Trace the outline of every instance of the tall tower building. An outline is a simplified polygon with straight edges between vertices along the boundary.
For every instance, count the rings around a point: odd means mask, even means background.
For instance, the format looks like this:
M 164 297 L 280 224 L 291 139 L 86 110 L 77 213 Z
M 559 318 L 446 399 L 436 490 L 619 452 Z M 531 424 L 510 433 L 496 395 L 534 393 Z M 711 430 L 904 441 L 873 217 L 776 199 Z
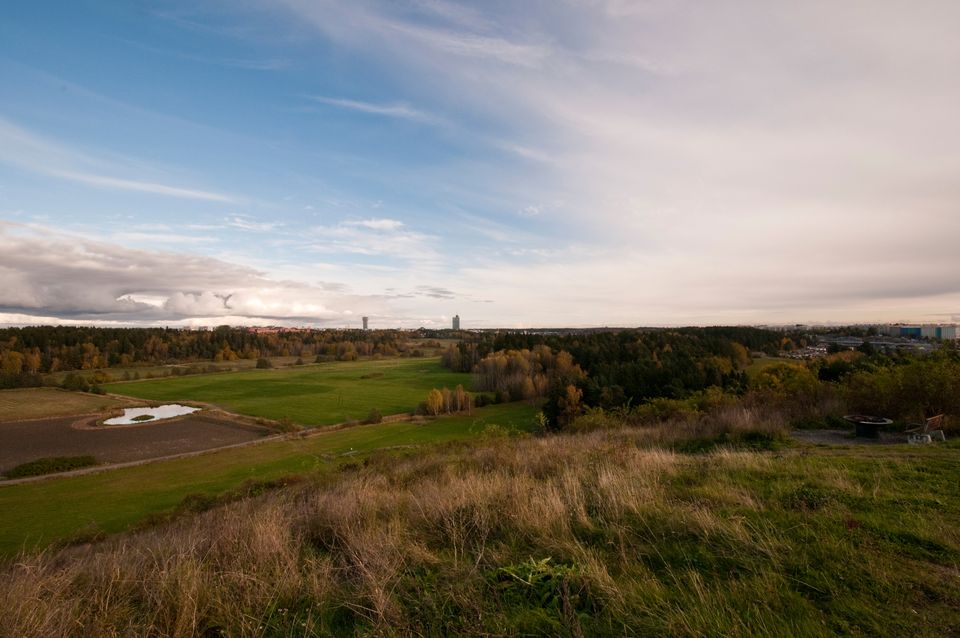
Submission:
M 460 328 L 460 319 L 459 315 L 455 315 L 452 320 L 452 329 L 455 330 L 459 330 Z
M 368 330 L 368 322 L 369 318 L 367 316 L 363 316 L 362 319 L 362 324 L 363 330 Z

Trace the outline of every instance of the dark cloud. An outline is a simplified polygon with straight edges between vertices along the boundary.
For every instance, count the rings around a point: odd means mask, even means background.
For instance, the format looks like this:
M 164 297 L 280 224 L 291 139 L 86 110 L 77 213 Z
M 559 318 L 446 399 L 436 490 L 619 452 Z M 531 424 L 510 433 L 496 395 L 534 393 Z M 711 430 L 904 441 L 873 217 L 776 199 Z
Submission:
M 434 286 L 418 286 L 416 289 L 418 295 L 440 299 L 453 299 L 456 295 L 454 292 L 442 287 Z
M 329 283 L 316 287 L 294 282 L 272 280 L 258 270 L 212 258 L 190 254 L 132 249 L 108 243 L 54 233 L 48 229 L 0 221 L 0 312 L 35 316 L 151 323 L 197 317 L 250 317 L 319 323 L 341 320 L 347 306 L 370 303 L 370 299 L 343 295 L 344 285 Z

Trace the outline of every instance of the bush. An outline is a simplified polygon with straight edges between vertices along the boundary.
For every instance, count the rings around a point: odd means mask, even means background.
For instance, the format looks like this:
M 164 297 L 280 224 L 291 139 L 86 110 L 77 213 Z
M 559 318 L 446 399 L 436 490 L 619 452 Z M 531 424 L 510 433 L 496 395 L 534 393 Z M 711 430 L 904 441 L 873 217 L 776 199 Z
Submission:
M 92 456 L 60 457 L 47 457 L 19 465 L 7 472 L 5 476 L 9 479 L 43 475 L 48 474 L 68 471 L 96 465 L 96 459 Z
M 288 433 L 291 432 L 298 432 L 303 428 L 295 423 L 290 417 L 285 415 L 280 418 L 277 422 L 277 428 L 282 432 Z
M 268 369 L 273 367 L 272 362 L 267 358 L 262 357 L 257 359 L 256 366 L 257 369 Z
M 898 419 L 919 420 L 939 413 L 960 414 L 960 364 L 949 359 L 932 357 L 927 359 L 912 361 L 904 365 L 870 371 L 855 372 L 844 379 L 844 395 L 853 411 Z
M 378 424 L 383 421 L 383 417 L 381 413 L 378 409 L 374 408 L 370 410 L 370 411 L 366 420 L 366 423 L 371 424 Z
M 592 408 L 582 415 L 575 418 L 572 423 L 568 426 L 568 430 L 572 432 L 587 432 L 597 430 L 623 427 L 624 421 L 613 414 L 607 412 L 602 408 Z
M 494 397 L 488 394 L 484 393 L 479 393 L 475 395 L 475 407 L 483 407 L 495 403 Z
M 66 375 L 61 383 L 61 387 L 66 390 L 86 392 L 90 390 L 90 386 L 86 379 L 81 375 L 72 371 Z

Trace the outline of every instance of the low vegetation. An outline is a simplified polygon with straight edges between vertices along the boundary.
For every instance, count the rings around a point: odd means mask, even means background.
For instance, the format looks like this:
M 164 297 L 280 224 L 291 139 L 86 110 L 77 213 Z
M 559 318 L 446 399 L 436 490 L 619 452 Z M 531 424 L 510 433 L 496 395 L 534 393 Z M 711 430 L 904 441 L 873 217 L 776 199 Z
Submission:
M 938 413 L 960 418 L 960 345 L 946 341 L 931 353 L 919 354 L 906 351 L 882 352 L 869 348 L 836 351 L 828 355 L 806 360 L 753 358 L 755 347 L 765 351 L 789 346 L 790 339 L 779 333 L 756 329 L 718 327 L 555 335 L 505 333 L 482 335 L 478 341 L 449 346 L 440 360 L 451 369 L 461 369 L 472 360 L 479 390 L 492 392 L 497 401 L 545 398 L 543 411 L 549 428 L 564 431 L 585 411 L 608 410 L 628 417 L 631 422 L 650 420 L 651 415 L 702 412 L 703 405 L 740 404 L 749 409 L 761 406 L 769 413 L 786 419 L 794 427 L 830 427 L 846 412 L 873 414 L 893 419 L 901 431 L 905 422 L 919 422 Z
M 0 391 L 0 422 L 5 421 L 48 418 L 98 413 L 130 405 L 134 402 L 121 399 L 76 392 L 71 392 L 50 388 L 24 388 Z
M 296 475 L 309 475 L 329 472 L 342 463 L 355 462 L 378 450 L 404 449 L 478 438 L 491 431 L 504 432 L 531 431 L 534 427 L 535 408 L 526 404 L 504 404 L 479 409 L 472 415 L 447 416 L 421 423 L 402 422 L 353 427 L 320 433 L 306 438 L 296 436 L 245 447 L 221 450 L 196 457 L 171 460 L 69 478 L 55 478 L 31 484 L 0 486 L 0 512 L 16 512 L 16 516 L 0 516 L 0 559 L 24 549 L 35 551 L 54 544 L 126 531 L 152 517 L 175 510 L 186 500 L 209 499 L 236 490 L 249 481 L 273 481 Z
M 0 511 L 17 511 L 16 517 L 0 517 L 0 553 L 16 558 L 0 565 L 0 635 L 317 635 L 602 635 L 929 636 L 960 634 L 960 444 L 814 447 L 790 439 L 792 428 L 829 426 L 848 410 L 912 421 L 940 412 L 960 418 L 960 350 L 947 344 L 929 356 L 845 350 L 813 361 L 753 360 L 757 351 L 773 354 L 803 344 L 799 337 L 743 327 L 540 335 L 491 332 L 446 348 L 443 357 L 374 360 L 360 351 L 374 346 L 364 338 L 328 342 L 315 365 L 110 385 L 110 390 L 158 401 L 198 400 L 283 424 L 290 436 L 269 443 L 113 472 L 0 488 Z M 445 416 L 422 423 L 391 423 L 383 416 L 412 411 L 421 402 L 420 413 Z M 303 424 L 370 423 L 306 437 Z
M 758 450 L 740 445 L 698 446 L 696 442 L 780 440 L 784 431 L 746 416 L 725 424 L 700 421 L 519 439 L 494 436 L 470 448 L 459 445 L 411 455 L 381 455 L 267 494 L 220 505 L 197 502 L 195 509 L 214 508 L 111 541 L 20 558 L 4 567 L 0 582 L 0 634 L 21 636 L 76 635 L 567 635 L 944 636 L 960 631 L 960 508 L 958 446 Z M 677 451 L 695 446 L 711 451 L 692 454 Z
M 6 479 L 12 479 L 44 475 L 79 469 L 96 465 L 98 461 L 92 456 L 85 455 L 81 456 L 43 458 L 16 466 L 5 473 Z

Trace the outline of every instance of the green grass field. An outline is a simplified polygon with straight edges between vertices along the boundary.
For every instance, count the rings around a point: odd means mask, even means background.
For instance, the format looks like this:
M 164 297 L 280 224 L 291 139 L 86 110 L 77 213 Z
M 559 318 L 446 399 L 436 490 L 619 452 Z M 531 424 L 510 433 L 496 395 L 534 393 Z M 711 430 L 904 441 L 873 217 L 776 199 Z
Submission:
M 960 635 L 960 506 L 958 440 L 936 445 L 793 446 L 773 452 L 723 448 L 706 453 L 677 453 L 658 445 L 672 424 L 545 437 L 493 438 L 475 446 L 438 447 L 409 455 L 378 455 L 370 463 L 224 506 L 134 535 L 72 551 L 25 556 L 0 565 L 0 634 L 13 636 L 164 635 L 338 636 L 342 635 L 583 636 L 943 637 Z M 115 482 L 73 497 L 95 505 L 101 490 L 117 489 Z M 44 516 L 55 519 L 56 501 Z M 513 411 L 526 407 L 507 405 L 496 410 Z M 342 432 L 363 438 L 361 428 Z M 210 506 L 198 498 L 196 511 Z
M 146 365 L 142 364 L 85 370 L 59 371 L 43 375 L 45 384 L 60 385 L 69 373 L 81 376 L 91 383 L 118 382 L 134 379 L 144 379 L 163 378 L 177 375 L 177 373 L 193 369 L 202 370 L 202 374 L 213 372 L 229 372 L 255 369 L 257 359 L 239 359 L 231 361 L 222 361 L 218 362 L 205 360 L 162 365 Z M 298 356 L 277 356 L 269 358 L 274 368 L 290 367 L 294 366 Z M 304 358 L 307 363 L 313 363 L 313 356 Z
M 170 461 L 76 477 L 70 477 L 20 485 L 0 486 L 0 545 L 0 556 L 10 555 L 24 548 L 38 548 L 79 534 L 122 531 L 152 515 L 172 510 L 189 495 L 215 496 L 236 488 L 249 480 L 271 480 L 294 474 L 322 471 L 371 451 L 399 446 L 423 445 L 478 437 L 490 423 L 514 430 L 531 430 L 536 409 L 523 402 L 478 408 L 473 416 L 444 417 L 424 424 L 402 423 L 359 426 L 321 434 L 305 439 L 284 440 Z
M 438 358 L 424 359 L 390 359 L 332 363 L 272 370 L 255 370 L 232 373 L 188 376 L 106 385 L 106 391 L 150 400 L 167 401 L 189 400 L 207 402 L 233 412 L 273 419 L 288 418 L 301 425 L 322 425 L 365 418 L 373 408 L 385 415 L 412 411 L 427 395 L 432 388 L 448 387 L 452 389 L 460 383 L 469 389 L 472 375 L 451 372 L 441 367 Z

